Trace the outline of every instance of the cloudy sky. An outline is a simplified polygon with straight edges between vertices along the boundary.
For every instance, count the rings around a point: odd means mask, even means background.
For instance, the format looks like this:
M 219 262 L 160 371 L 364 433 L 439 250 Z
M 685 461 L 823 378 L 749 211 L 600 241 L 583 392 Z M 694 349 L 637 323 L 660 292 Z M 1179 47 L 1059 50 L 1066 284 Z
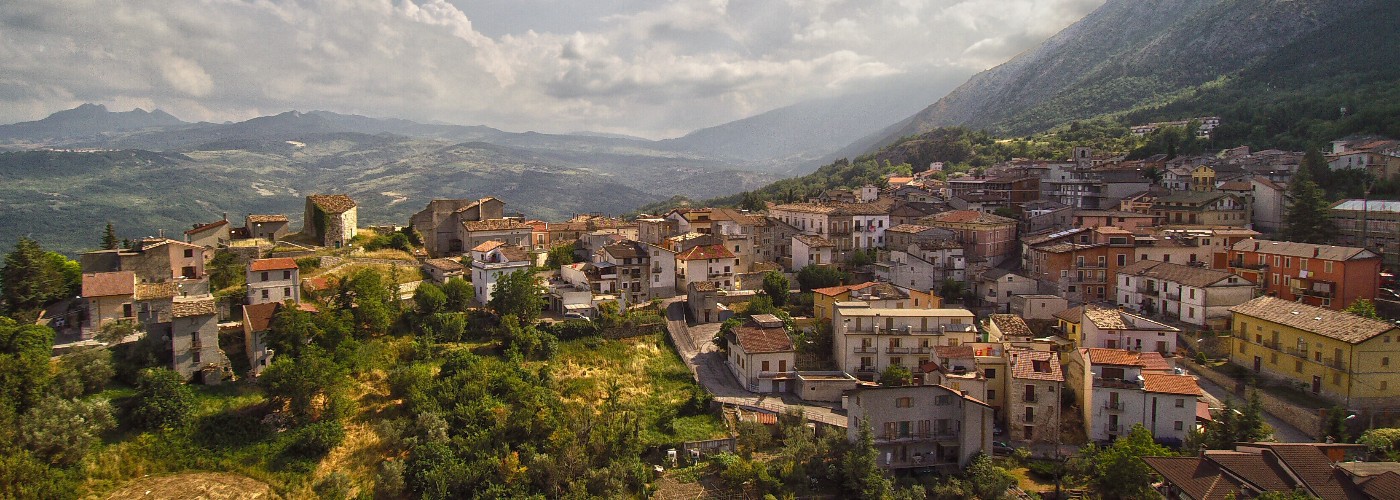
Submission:
M 1000 63 L 1057 32 L 1102 4 L 1104 0 L 593 0 L 0 0 L 0 123 L 30 120 L 86 102 L 106 104 L 112 110 L 160 108 L 188 121 L 238 120 L 295 109 L 332 111 L 463 124 L 483 124 L 514 131 L 564 132 L 586 130 L 663 138 L 722 123 L 808 99 L 832 96 L 878 86 L 892 80 L 928 80 L 930 85 L 947 85 Z

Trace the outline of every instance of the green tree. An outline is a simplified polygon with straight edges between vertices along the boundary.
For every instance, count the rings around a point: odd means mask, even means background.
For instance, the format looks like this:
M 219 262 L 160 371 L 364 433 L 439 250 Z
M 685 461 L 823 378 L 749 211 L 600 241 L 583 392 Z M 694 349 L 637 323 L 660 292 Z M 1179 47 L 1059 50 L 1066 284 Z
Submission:
M 521 326 L 532 324 L 540 315 L 545 304 L 544 290 L 539 282 L 535 269 L 523 269 L 501 276 L 498 280 L 488 305 L 500 317 L 512 316 L 518 320 Z
M 1357 442 L 1366 445 L 1370 455 L 1383 461 L 1400 461 L 1400 428 L 1375 428 L 1363 432 Z
M 843 484 L 847 492 L 854 494 L 863 499 L 883 499 L 892 494 L 892 483 L 878 465 L 879 452 L 874 446 L 873 434 L 867 419 L 861 419 L 858 436 L 852 448 L 843 455 L 841 462 Z
M 49 358 L 52 352 L 54 331 L 45 326 L 17 322 L 9 318 L 0 316 L 0 422 L 6 417 L 20 414 L 39 401 L 52 376 Z
M 967 294 L 966 283 L 949 278 L 944 281 L 940 287 L 939 294 L 945 301 L 953 303 L 961 303 Z
M 396 283 L 387 283 L 379 272 L 370 268 L 364 268 L 355 272 L 342 282 L 338 298 L 339 308 L 351 312 L 356 330 L 363 336 L 377 335 L 385 333 L 394 320 L 394 304 L 398 302 L 396 297 L 392 297 L 391 291 L 396 287 Z
M 447 297 L 440 287 L 432 283 L 427 282 L 423 282 L 415 291 L 413 298 L 417 312 L 422 315 L 429 315 L 444 312 L 446 311 Z
M 1339 406 L 1334 406 L 1326 410 L 1323 426 L 1324 426 L 1323 433 L 1336 442 L 1345 443 L 1351 442 L 1351 436 L 1348 427 L 1347 422 L 1350 415 L 1348 411 Z
M 809 292 L 814 289 L 838 286 L 845 280 L 845 274 L 831 266 L 814 265 L 810 265 L 799 270 L 797 277 L 800 288 L 803 293 Z
M 1294 176 L 1288 190 L 1288 195 L 1291 200 L 1285 215 L 1284 227 L 1281 235 L 1286 241 L 1322 244 L 1332 241 L 1338 231 L 1329 216 L 1329 204 L 1322 189 L 1315 183 L 1308 168 L 1300 167 Z
M 103 236 L 101 242 L 101 248 L 105 250 L 113 250 L 118 249 L 119 241 L 116 235 L 113 223 L 109 221 L 106 224 Z
M 465 312 L 471 306 L 474 299 L 474 290 L 468 281 L 461 279 L 453 279 L 448 281 L 441 287 L 446 299 L 445 308 L 450 311 L 455 312 Z
M 211 289 L 216 291 L 243 285 L 246 279 L 245 267 L 238 263 L 236 254 L 226 249 L 218 249 L 206 267 L 210 280 Z
M 43 400 L 25 414 L 19 423 L 19 443 L 26 449 L 55 465 L 68 466 L 78 463 L 99 439 L 99 435 L 115 426 L 111 405 L 104 399 L 87 400 L 68 399 L 52 396 Z
M 106 385 L 116 374 L 112 361 L 111 351 L 103 348 L 88 348 L 65 355 L 59 359 L 59 373 L 61 377 L 73 378 L 79 382 L 84 393 L 95 393 L 103 389 Z
M 175 371 L 165 368 L 149 368 L 142 371 L 137 381 L 133 405 L 129 415 L 132 423 L 139 428 L 150 429 L 175 428 L 185 425 L 188 421 L 195 404 L 193 391 L 185 384 L 184 377 Z
M 976 498 L 987 500 L 995 500 L 1008 497 L 1008 490 L 1017 483 L 1017 478 L 1005 469 L 994 464 L 989 456 L 978 454 L 969 464 L 965 472 L 970 489 Z
M 259 380 L 270 398 L 287 403 L 293 416 L 301 423 L 311 423 L 333 416 L 335 405 L 344 404 L 341 393 L 348 379 L 347 371 L 318 348 L 312 347 L 303 352 L 301 356 L 295 359 L 279 356 L 275 362 L 264 371 Z
M 764 277 L 762 284 L 762 289 L 771 299 L 774 306 L 779 307 L 785 306 L 790 292 L 790 282 L 782 273 L 775 271 L 769 271 Z
M 3 267 L 0 271 L 0 297 L 3 297 L 6 309 L 10 314 L 23 313 L 29 315 L 52 302 L 66 298 L 69 292 L 69 285 L 62 269 L 54 265 L 53 261 L 36 241 L 23 236 L 16 244 L 15 250 L 6 255 Z
M 51 267 L 56 270 L 62 278 L 62 288 L 53 300 L 59 300 L 77 295 L 81 291 L 82 272 L 81 265 L 75 261 L 58 252 L 48 250 L 45 254 Z
M 912 384 L 912 374 L 909 369 L 901 365 L 891 365 L 882 372 L 879 378 L 879 383 L 883 386 L 904 386 Z
M 265 343 L 281 356 L 298 357 L 303 350 L 314 341 L 321 339 L 323 331 L 313 314 L 296 307 L 282 307 L 274 314 L 268 333 L 265 337 Z
M 1364 318 L 1379 320 L 1382 319 L 1378 313 L 1374 302 L 1370 300 L 1358 298 L 1349 305 L 1344 311 Z
M 565 265 L 576 263 L 575 248 L 575 243 L 566 243 L 552 247 L 548 252 L 545 264 L 547 268 L 556 270 Z
M 1135 424 L 1128 435 L 1120 438 L 1107 448 L 1099 449 L 1092 445 L 1085 451 L 1084 456 L 1089 465 L 1091 475 L 1090 482 L 1105 498 L 1147 498 L 1153 496 L 1152 481 L 1155 474 L 1141 457 L 1172 456 L 1172 452 L 1154 441 L 1150 432 L 1140 424 Z

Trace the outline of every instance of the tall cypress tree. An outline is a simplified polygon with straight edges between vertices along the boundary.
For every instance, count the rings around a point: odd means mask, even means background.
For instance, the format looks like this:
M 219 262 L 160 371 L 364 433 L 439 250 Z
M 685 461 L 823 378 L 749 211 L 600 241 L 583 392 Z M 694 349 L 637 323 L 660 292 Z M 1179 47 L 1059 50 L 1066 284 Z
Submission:
M 113 250 L 118 248 L 119 242 L 115 234 L 114 226 L 110 221 L 106 225 L 102 239 L 101 246 L 103 250 Z
M 1329 204 L 1323 191 L 1314 181 L 1308 165 L 1302 165 L 1295 174 L 1288 191 L 1291 202 L 1285 215 L 1285 226 L 1282 233 L 1283 240 L 1308 243 L 1327 243 L 1332 241 L 1337 233 L 1336 227 L 1328 216 Z

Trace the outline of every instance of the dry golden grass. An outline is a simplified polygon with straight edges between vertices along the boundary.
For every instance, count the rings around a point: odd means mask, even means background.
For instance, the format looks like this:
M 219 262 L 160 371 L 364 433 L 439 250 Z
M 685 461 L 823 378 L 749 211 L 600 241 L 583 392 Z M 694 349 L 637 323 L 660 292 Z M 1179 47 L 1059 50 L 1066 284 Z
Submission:
M 354 256 L 358 258 L 393 260 L 405 261 L 416 264 L 417 262 L 416 258 L 410 253 L 400 250 L 386 248 L 373 251 L 367 251 L 361 254 Z

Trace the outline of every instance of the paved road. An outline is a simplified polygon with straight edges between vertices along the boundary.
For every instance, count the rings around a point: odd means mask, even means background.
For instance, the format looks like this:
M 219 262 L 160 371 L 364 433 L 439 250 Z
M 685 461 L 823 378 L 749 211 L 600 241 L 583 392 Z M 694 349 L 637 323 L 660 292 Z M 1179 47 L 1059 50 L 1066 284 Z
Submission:
M 721 327 L 718 323 L 699 324 L 692 326 L 685 321 L 685 301 L 672 299 L 667 307 L 667 329 L 696 380 L 721 403 L 755 407 L 781 413 L 791 408 L 801 408 L 809 420 L 820 422 L 841 427 L 847 427 L 847 417 L 832 407 L 809 402 L 804 402 L 791 395 L 757 394 L 745 390 L 727 367 L 724 354 L 711 340 Z
M 1296 428 L 1265 411 L 1263 415 L 1264 419 L 1274 430 L 1274 438 L 1280 442 L 1317 442 L 1317 440 Z M 1238 404 L 1243 401 L 1243 397 L 1232 394 L 1230 390 L 1224 388 L 1204 377 L 1196 376 L 1199 385 L 1205 392 L 1205 398 L 1211 407 L 1218 408 L 1222 406 L 1222 399 L 1227 398 L 1232 399 Z

